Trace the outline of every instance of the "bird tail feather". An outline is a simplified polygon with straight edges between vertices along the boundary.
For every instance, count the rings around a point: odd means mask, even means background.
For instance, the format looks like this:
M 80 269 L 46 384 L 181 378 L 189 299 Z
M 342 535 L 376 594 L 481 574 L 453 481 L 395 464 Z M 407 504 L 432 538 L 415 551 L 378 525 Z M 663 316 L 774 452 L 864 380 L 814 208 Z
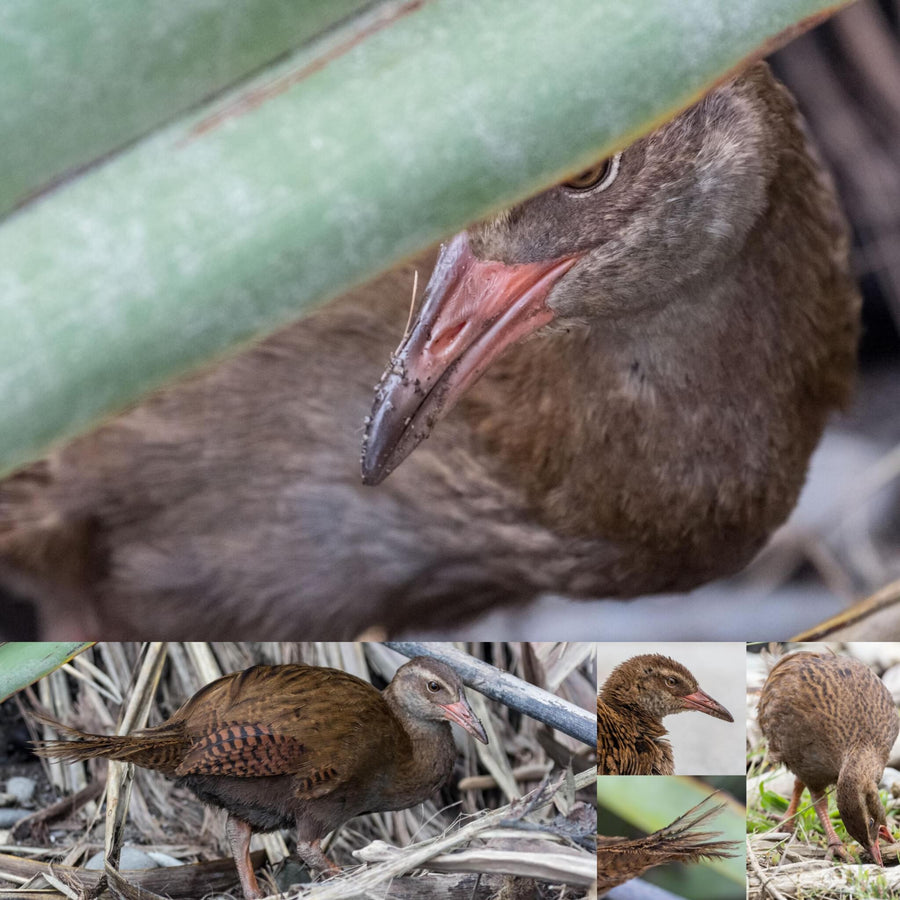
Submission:
M 702 858 L 720 858 L 732 855 L 737 847 L 737 842 L 726 840 L 713 840 L 720 836 L 719 832 L 696 831 L 697 827 L 711 819 L 725 808 L 725 803 L 710 803 L 715 794 L 711 794 L 658 832 L 653 836 L 664 840 L 666 849 L 674 857 L 685 857 L 687 861 Z
M 146 768 L 168 771 L 174 771 L 183 753 L 185 740 L 180 731 L 173 729 L 155 728 L 126 735 L 99 735 L 81 731 L 39 714 L 32 712 L 32 718 L 68 736 L 68 739 L 39 740 L 31 742 L 32 748 L 38 756 L 65 761 L 80 761 L 97 758 L 125 761 Z

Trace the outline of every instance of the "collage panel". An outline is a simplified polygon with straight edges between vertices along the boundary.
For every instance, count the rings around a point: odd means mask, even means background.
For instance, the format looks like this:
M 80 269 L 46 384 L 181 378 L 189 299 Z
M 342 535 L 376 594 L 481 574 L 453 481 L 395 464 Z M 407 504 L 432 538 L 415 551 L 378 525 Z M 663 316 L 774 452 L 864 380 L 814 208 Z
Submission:
M 13 897 L 17 885 L 53 896 L 88 896 L 108 860 L 107 876 L 118 896 L 189 898 L 352 898 L 374 896 L 397 900 L 438 897 L 582 900 L 592 892 L 596 872 L 595 731 L 595 646 L 585 642 L 483 642 L 127 643 L 99 642 L 93 645 L 0 643 L 0 897 Z
M 745 770 L 745 729 L 743 712 L 746 688 L 743 642 L 619 642 L 598 644 L 598 775 L 739 775 Z
M 745 895 L 744 825 L 745 821 L 745 779 L 741 776 L 688 777 L 684 776 L 607 776 L 598 778 L 598 895 L 615 900 L 742 900 Z
M 748 645 L 747 662 L 748 706 L 748 896 L 762 900 L 778 893 L 787 896 L 878 898 L 900 896 L 899 844 L 895 842 L 900 829 L 900 726 L 897 704 L 900 694 L 900 642 L 850 642 L 838 643 Z

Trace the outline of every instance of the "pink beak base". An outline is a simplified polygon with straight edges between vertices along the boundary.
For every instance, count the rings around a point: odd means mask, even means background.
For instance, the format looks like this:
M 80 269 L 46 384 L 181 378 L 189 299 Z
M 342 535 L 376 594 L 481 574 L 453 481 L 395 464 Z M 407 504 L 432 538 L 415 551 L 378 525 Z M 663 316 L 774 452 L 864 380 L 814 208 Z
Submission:
M 720 719 L 730 722 L 734 721 L 733 717 L 727 709 L 712 698 L 702 690 L 698 689 L 697 691 L 682 698 L 683 705 L 687 709 L 699 711 Z
M 468 237 L 464 231 L 443 247 L 427 288 L 424 302 L 413 327 L 392 358 L 392 363 L 380 382 L 363 444 L 362 471 L 364 484 L 377 485 L 406 458 L 505 348 L 551 321 L 554 314 L 544 301 L 553 286 L 577 260 L 577 256 L 516 265 L 476 259 L 469 246 Z
M 465 730 L 482 743 L 487 744 L 488 740 L 486 733 L 482 724 L 473 712 L 467 701 L 462 697 L 458 702 L 441 706 L 447 719 L 459 725 Z

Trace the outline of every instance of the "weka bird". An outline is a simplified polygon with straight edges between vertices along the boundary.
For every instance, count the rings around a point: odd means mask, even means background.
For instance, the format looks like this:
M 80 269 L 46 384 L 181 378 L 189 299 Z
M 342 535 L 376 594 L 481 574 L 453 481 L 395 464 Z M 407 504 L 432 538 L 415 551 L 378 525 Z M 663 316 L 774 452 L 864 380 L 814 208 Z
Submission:
M 694 830 L 722 810 L 724 804 L 710 805 L 710 796 L 665 827 L 643 838 L 633 839 L 598 835 L 597 858 L 598 896 L 656 866 L 674 862 L 693 863 L 703 858 L 723 858 L 733 855 L 737 847 L 736 841 L 716 840 L 717 833 Z
M 443 247 L 419 312 L 382 382 L 365 434 L 363 478 L 372 485 L 391 473 L 442 418 L 432 437 L 377 489 L 359 482 L 358 443 L 375 384 L 407 318 L 412 271 L 397 270 L 216 368 L 164 391 L 0 486 L 0 568 L 18 592 L 36 599 L 45 636 L 174 637 L 188 631 L 208 637 L 354 637 L 363 629 L 453 624 L 498 604 L 526 603 L 546 592 L 586 598 L 684 590 L 742 568 L 792 509 L 829 411 L 846 401 L 853 375 L 859 301 L 848 271 L 845 230 L 830 184 L 809 152 L 793 101 L 761 63 L 717 88 L 671 122 L 576 178 L 468 230 Z
M 598 775 L 674 775 L 674 762 L 671 744 L 665 738 L 667 732 L 661 721 L 665 716 L 693 709 L 730 723 L 734 721 L 728 710 L 699 688 L 696 679 L 686 667 L 670 658 L 656 653 L 633 657 L 617 666 L 604 683 L 597 700 L 598 733 L 597 744 Z
M 205 686 L 162 724 L 124 736 L 99 736 L 53 724 L 77 739 L 39 742 L 35 750 L 39 755 L 68 760 L 100 757 L 125 761 L 175 777 L 206 803 L 228 810 L 226 831 L 246 899 L 262 896 L 249 860 L 250 832 L 296 827 L 299 856 L 317 870 L 336 868 L 320 849 L 321 838 L 358 814 L 407 808 L 424 801 L 444 785 L 452 773 L 457 754 L 449 723 L 456 722 L 481 742 L 488 742 L 483 728 L 466 701 L 459 677 L 445 663 L 419 656 L 399 668 L 387 688 L 380 693 L 368 683 L 341 670 L 303 665 L 257 666 L 225 676 Z
M 878 841 L 879 835 L 892 842 L 877 787 L 900 726 L 890 693 L 879 678 L 862 662 L 846 656 L 819 656 L 805 651 L 782 657 L 771 670 L 760 696 L 758 722 L 768 742 L 770 758 L 783 763 L 796 776 L 792 798 L 783 822 L 790 831 L 796 827 L 796 815 L 804 787 L 808 787 L 817 814 L 828 838 L 828 855 L 848 856 L 828 817 L 827 787 L 836 784 L 837 807 L 848 833 L 869 851 L 879 865 L 883 864 Z

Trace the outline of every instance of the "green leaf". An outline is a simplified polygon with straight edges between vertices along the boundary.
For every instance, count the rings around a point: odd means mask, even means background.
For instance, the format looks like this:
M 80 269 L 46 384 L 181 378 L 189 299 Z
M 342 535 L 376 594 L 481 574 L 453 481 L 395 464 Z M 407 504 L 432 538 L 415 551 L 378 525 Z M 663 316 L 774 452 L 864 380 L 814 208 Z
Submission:
M 842 5 L 829 0 L 430 0 L 382 3 L 217 102 L 179 119 L 37 199 L 0 224 L 0 474 L 34 457 L 166 381 L 298 316 L 301 312 L 386 268 L 476 219 L 539 190 L 629 142 L 697 99 L 709 86 L 796 22 Z M 58 158 L 31 169 L 26 158 L 17 160 L 28 176 L 7 190 L 13 196 L 66 161 L 87 158 L 69 145 Z M 88 77 L 78 54 L 63 54 L 56 105 Z M 40 43 L 45 34 L 36 12 L 31 34 L 17 35 L 5 10 L 0 16 L 0 38 Z M 134 28 L 125 12 L 105 21 L 110 45 Z M 81 130 L 70 140 L 89 156 L 121 138 L 107 135 L 94 146 Z M 54 27 L 71 29 L 64 42 L 78 43 L 84 20 L 60 14 Z M 15 120 L 0 120 L 0 147 L 14 140 Z M 28 116 L 42 116 L 45 95 L 25 104 Z M 94 77 L 107 86 L 129 67 L 120 60 L 121 73 L 101 71 Z M 182 55 L 167 62 L 187 76 L 192 59 Z M 40 155 L 40 139 L 30 132 L 18 142 Z M 16 81 L 30 77 L 28 68 L 7 73 Z M 219 28 L 228 30 L 228 13 L 220 11 Z M 110 115 L 125 116 L 118 100 Z
M 90 646 L 93 642 L 8 642 L 0 644 L 0 702 L 63 665 Z
M 72 3 L 67 0 L 3 0 L 0 19 L 0 215 L 58 177 L 116 150 L 299 46 L 314 35 L 367 4 L 367 0 L 213 0 L 183 4 L 169 0 L 92 0 L 88 3 Z

